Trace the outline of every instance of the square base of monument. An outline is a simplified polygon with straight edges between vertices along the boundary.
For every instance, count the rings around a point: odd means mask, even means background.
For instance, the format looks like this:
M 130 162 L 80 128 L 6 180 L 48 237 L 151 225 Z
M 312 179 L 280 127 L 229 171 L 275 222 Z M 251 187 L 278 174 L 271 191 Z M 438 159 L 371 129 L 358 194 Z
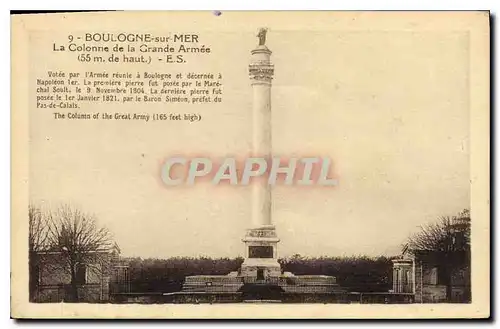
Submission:
M 282 274 L 280 264 L 274 259 L 261 259 L 251 258 L 245 260 L 241 267 L 240 272 L 240 276 L 245 277 L 250 277 L 254 278 L 258 280 L 263 280 L 270 277 L 280 277 Z
M 240 274 L 242 277 L 249 278 L 259 281 L 265 280 L 269 278 L 276 278 L 281 276 L 281 267 L 277 260 L 278 256 L 277 249 L 277 244 L 279 240 L 276 233 L 274 225 L 263 225 L 246 230 L 246 234 L 242 241 L 245 243 L 245 259 L 240 270 Z

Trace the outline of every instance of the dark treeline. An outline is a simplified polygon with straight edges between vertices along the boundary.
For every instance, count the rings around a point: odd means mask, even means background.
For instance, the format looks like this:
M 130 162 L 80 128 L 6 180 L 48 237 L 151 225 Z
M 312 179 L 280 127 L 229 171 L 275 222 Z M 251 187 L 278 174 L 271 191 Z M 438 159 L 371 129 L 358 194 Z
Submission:
M 313 258 L 297 255 L 279 260 L 283 271 L 290 272 L 296 275 L 326 275 L 335 276 L 339 284 L 350 291 L 366 292 L 371 291 L 384 292 L 392 288 L 392 264 L 390 259 L 386 257 L 373 258 L 364 256 L 342 257 L 319 257 Z M 129 259 L 130 273 L 130 292 L 168 292 L 180 290 L 185 277 L 193 275 L 226 275 L 230 272 L 239 270 L 244 258 L 221 258 L 215 259 L 204 257 L 196 258 L 177 257 L 166 259 L 149 259 L 133 258 Z
M 280 263 L 284 271 L 291 272 L 296 275 L 324 275 L 335 276 L 340 285 L 350 291 L 357 292 L 386 292 L 392 288 L 392 264 L 391 259 L 383 256 L 374 258 L 365 256 L 335 257 L 322 257 L 312 258 L 296 255 L 290 258 L 280 259 Z
M 180 290 L 186 276 L 197 275 L 226 275 L 232 271 L 237 271 L 243 262 L 243 258 L 236 258 L 232 259 L 226 258 L 222 258 L 214 259 L 206 257 L 193 258 L 185 257 L 175 257 L 166 259 L 149 259 L 133 258 L 129 259 L 130 287 L 130 292 L 170 292 Z

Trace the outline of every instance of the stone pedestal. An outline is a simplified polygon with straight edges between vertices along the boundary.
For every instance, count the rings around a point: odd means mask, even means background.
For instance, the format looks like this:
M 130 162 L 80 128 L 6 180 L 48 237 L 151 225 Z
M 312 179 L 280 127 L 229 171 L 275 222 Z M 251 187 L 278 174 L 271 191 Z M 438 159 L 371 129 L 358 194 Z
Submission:
M 247 233 L 243 240 L 245 244 L 245 259 L 242 265 L 240 275 L 244 277 L 251 278 L 258 281 L 281 276 L 281 270 L 280 265 L 277 260 L 278 256 L 277 246 L 279 239 L 276 234 L 275 227 L 272 225 L 267 225 L 247 230 Z

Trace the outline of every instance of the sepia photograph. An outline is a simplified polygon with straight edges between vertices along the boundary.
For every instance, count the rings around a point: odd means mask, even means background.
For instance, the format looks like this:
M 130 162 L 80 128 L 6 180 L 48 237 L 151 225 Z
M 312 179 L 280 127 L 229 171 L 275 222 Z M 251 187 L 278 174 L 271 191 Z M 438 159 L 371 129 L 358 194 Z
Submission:
M 12 16 L 13 149 L 12 278 L 12 313 L 14 317 L 103 318 L 482 318 L 490 316 L 489 111 L 489 12 L 206 12 L 137 12 L 61 13 Z

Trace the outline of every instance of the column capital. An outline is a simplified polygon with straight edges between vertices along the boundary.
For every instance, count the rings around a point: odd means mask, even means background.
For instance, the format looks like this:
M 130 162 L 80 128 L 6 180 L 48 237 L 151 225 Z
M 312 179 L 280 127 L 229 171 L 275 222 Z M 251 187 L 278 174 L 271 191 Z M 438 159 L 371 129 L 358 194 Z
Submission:
M 252 83 L 271 83 L 273 78 L 274 72 L 274 65 L 269 63 L 253 63 L 249 65 L 249 76 Z
M 272 80 L 274 73 L 274 66 L 270 60 L 270 55 L 273 53 L 264 45 L 260 45 L 251 51 L 251 61 L 249 67 L 249 74 L 252 84 L 270 84 Z

